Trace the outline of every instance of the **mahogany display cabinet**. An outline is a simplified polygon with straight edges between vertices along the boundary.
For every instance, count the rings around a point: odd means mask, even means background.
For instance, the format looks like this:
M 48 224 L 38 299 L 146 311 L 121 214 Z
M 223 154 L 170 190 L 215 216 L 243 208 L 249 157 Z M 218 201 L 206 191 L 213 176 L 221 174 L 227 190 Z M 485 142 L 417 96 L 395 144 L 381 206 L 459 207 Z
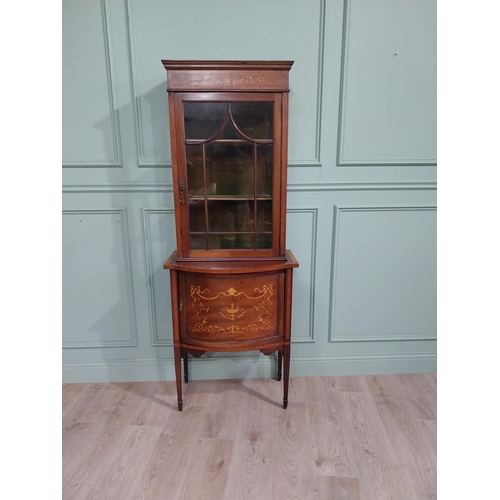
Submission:
M 267 355 L 278 352 L 277 380 L 283 379 L 284 392 L 283 407 L 287 408 L 290 360 L 292 273 L 298 264 L 292 253 L 285 248 L 286 222 L 288 105 L 290 61 L 184 61 L 162 60 L 167 76 L 177 248 L 163 266 L 170 271 L 175 369 L 179 411 L 183 407 L 181 366 L 184 362 L 184 381 L 188 382 L 188 354 L 198 357 L 207 352 L 230 352 L 258 350 Z

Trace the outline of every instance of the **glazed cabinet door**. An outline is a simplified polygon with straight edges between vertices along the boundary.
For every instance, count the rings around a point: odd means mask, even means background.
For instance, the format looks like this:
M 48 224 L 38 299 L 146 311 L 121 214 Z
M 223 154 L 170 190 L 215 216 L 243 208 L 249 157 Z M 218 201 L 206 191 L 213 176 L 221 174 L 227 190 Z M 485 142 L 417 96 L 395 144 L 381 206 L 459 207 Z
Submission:
M 182 256 L 186 258 L 230 257 L 262 257 L 279 255 L 282 121 L 281 116 L 282 95 L 278 93 L 177 93 L 175 99 L 177 154 L 177 168 L 182 240 Z
M 281 341 L 283 337 L 284 313 L 282 299 L 284 292 L 284 272 L 240 275 L 219 275 L 192 273 L 180 273 L 179 278 L 180 297 L 182 301 L 180 320 L 181 343 L 209 347 L 228 347 L 233 346 L 250 348 L 253 344 L 256 348 Z

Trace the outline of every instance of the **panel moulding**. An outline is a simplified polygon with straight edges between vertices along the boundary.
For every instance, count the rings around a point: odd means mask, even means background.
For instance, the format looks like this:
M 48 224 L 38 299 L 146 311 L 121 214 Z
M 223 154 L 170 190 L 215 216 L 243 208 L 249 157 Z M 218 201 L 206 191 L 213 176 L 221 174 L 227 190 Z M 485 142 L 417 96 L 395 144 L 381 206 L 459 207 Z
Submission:
M 128 220 L 126 207 L 119 209 L 102 209 L 74 210 L 63 210 L 63 215 L 83 215 L 87 214 L 98 215 L 116 214 L 122 220 L 121 229 L 122 247 L 126 273 L 125 274 L 127 286 L 127 296 L 129 328 L 131 334 L 130 338 L 119 341 L 63 342 L 63 349 L 88 348 L 133 347 L 138 347 L 138 338 L 135 297 L 133 287 L 133 278 L 131 260 L 130 240 L 128 230 Z
M 149 209 L 143 208 L 144 244 L 145 245 L 147 269 L 148 283 L 148 290 L 150 317 L 151 328 L 152 334 L 151 343 L 153 347 L 162 346 L 173 346 L 173 340 L 163 340 L 158 338 L 158 327 L 156 307 L 156 298 L 152 246 L 151 237 L 149 229 L 149 216 L 152 214 L 165 214 L 174 217 L 174 209 Z M 165 274 L 164 278 L 167 283 L 169 279 L 167 271 Z M 172 326 L 170 322 L 168 326 Z
M 123 168 L 122 152 L 120 134 L 120 127 L 116 109 L 115 100 L 116 88 L 114 72 L 112 63 L 113 57 L 113 52 L 111 42 L 110 44 L 112 29 L 109 24 L 108 5 L 108 0 L 100 0 L 101 6 L 106 70 L 107 76 L 110 120 L 112 129 L 113 145 L 115 157 L 115 162 L 70 161 L 63 162 L 63 168 Z
M 132 193 L 155 192 L 173 192 L 173 185 L 165 183 L 154 183 L 150 184 L 142 183 L 115 183 L 113 184 L 96 184 L 92 185 L 86 184 L 76 185 L 63 185 L 62 190 L 63 193 L 106 193 L 110 192 L 119 193 Z
M 346 100 L 346 94 L 345 90 L 347 86 L 348 72 L 346 68 L 349 50 L 349 34 L 350 10 L 351 0 L 344 0 L 343 7 L 343 14 L 341 52 L 340 86 L 339 95 L 338 129 L 337 136 L 337 145 L 336 166 L 341 167 L 391 166 L 437 166 L 436 158 L 408 159 L 403 158 L 399 159 L 376 160 L 370 159 L 348 160 L 343 157 L 344 122 L 345 118 Z
M 147 209 L 143 208 L 144 242 L 147 260 L 147 269 L 149 280 L 149 296 L 150 314 L 152 329 L 152 346 L 173 346 L 172 340 L 161 340 L 158 336 L 158 328 L 156 310 L 156 302 L 154 280 L 152 248 L 148 219 L 150 214 L 166 214 L 174 216 L 174 209 Z M 313 236 L 311 242 L 311 271 L 309 279 L 310 283 L 310 314 L 308 322 L 309 327 L 308 336 L 292 336 L 292 343 L 306 343 L 315 342 L 314 337 L 314 316 L 316 257 L 317 227 L 317 208 L 293 208 L 287 210 L 287 213 L 307 213 L 311 214 L 311 227 Z M 168 275 L 164 278 L 168 281 Z
M 413 353 L 381 354 L 364 355 L 360 354 L 330 355 L 291 355 L 291 375 L 295 377 L 304 376 L 323 376 L 366 375 L 406 373 L 435 373 L 437 369 L 437 356 L 435 352 L 417 352 Z M 171 357 L 158 359 L 107 360 L 93 361 L 71 361 L 63 363 L 63 383 L 85 383 L 143 381 L 175 381 L 174 362 Z M 275 376 L 275 359 L 270 356 L 249 356 L 244 358 L 231 356 L 204 358 L 190 358 L 190 378 L 194 380 L 234 378 L 240 379 Z
M 305 183 L 288 184 L 288 191 L 306 192 L 321 191 L 382 191 L 405 190 L 437 190 L 437 182 L 413 182 L 345 182 Z
M 382 191 L 405 190 L 437 190 L 437 182 L 381 182 L 363 183 L 359 182 L 343 183 L 326 183 L 298 183 L 288 184 L 287 190 L 291 192 L 338 191 Z M 166 183 L 113 183 L 115 184 L 73 185 L 64 185 L 62 188 L 63 193 L 88 193 L 111 192 L 137 193 L 144 192 L 173 192 L 173 185 Z
M 128 49 L 131 71 L 131 78 L 134 97 L 134 108 L 136 139 L 137 140 L 139 156 L 138 161 L 138 168 L 171 168 L 173 163 L 166 161 L 161 161 L 145 158 L 144 147 L 144 142 L 142 134 L 143 126 L 142 127 L 141 92 L 138 76 L 136 50 L 134 14 L 133 4 L 132 0 L 126 0 L 128 19 L 128 35 L 129 45 Z M 320 8 L 318 24 L 318 69 L 316 103 L 315 155 L 313 159 L 297 160 L 289 160 L 289 167 L 321 167 L 320 158 L 321 132 L 323 91 L 323 78 L 324 56 L 325 34 L 326 0 L 319 0 Z
M 311 343 L 315 342 L 314 337 L 315 292 L 316 260 L 317 232 L 318 208 L 287 208 L 287 214 L 300 213 L 307 213 L 311 214 L 311 227 L 312 231 L 311 246 L 310 253 L 311 251 L 310 273 L 309 280 L 310 286 L 309 305 L 310 303 L 309 312 L 309 322 L 308 320 L 309 330 L 307 336 L 294 336 L 292 333 L 291 343 Z M 293 330 L 293 322 L 292 324 L 292 332 Z
M 126 0 L 126 7 L 128 23 L 127 25 L 128 43 L 128 47 L 129 65 L 131 73 L 130 77 L 132 85 L 133 95 L 134 121 L 134 125 L 138 154 L 138 168 L 172 168 L 172 162 L 151 160 L 145 159 L 144 150 L 144 141 L 142 133 L 144 129 L 142 122 L 142 114 L 140 94 L 141 90 L 139 84 L 137 65 L 135 33 L 134 12 L 132 0 Z
M 412 334 L 402 335 L 372 336 L 367 335 L 353 336 L 344 336 L 336 335 L 334 325 L 336 298 L 336 283 L 338 264 L 339 231 L 341 214 L 344 212 L 364 212 L 397 211 L 437 211 L 436 205 L 415 205 L 403 206 L 399 205 L 389 206 L 342 206 L 334 205 L 333 223 L 332 260 L 332 265 L 330 279 L 330 305 L 329 324 L 329 342 L 348 342 L 385 341 L 437 340 L 436 334 Z

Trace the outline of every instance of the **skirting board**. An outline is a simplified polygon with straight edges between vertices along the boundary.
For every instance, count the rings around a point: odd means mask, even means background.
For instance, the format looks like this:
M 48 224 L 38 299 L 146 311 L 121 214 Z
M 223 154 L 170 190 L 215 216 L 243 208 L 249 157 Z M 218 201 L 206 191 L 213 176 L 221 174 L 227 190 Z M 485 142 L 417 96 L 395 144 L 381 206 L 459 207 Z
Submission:
M 426 353 L 398 354 L 309 356 L 299 355 L 291 357 L 290 377 L 399 374 L 408 373 L 435 373 L 437 369 L 437 355 L 431 351 Z M 138 360 L 122 360 L 74 362 L 62 363 L 62 383 L 89 383 L 147 381 L 175 381 L 174 364 L 172 359 L 140 359 Z M 189 375 L 191 380 L 262 378 L 274 377 L 276 370 L 275 356 L 256 355 L 252 356 L 236 356 L 189 358 Z

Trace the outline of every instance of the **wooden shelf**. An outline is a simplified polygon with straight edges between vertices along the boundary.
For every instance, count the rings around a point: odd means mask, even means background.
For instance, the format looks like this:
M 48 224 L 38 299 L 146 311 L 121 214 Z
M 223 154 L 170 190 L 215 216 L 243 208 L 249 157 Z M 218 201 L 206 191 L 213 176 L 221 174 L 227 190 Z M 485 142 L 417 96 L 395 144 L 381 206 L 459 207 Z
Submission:
M 272 201 L 272 197 L 268 196 L 263 197 L 262 195 L 256 198 L 249 196 L 236 196 L 214 195 L 210 195 L 206 197 L 208 201 L 255 201 L 253 200 L 262 201 Z M 206 199 L 202 196 L 198 195 L 196 196 L 190 196 L 188 199 L 198 201 L 203 201 Z
M 255 143 L 260 145 L 260 144 L 264 145 L 273 144 L 275 140 L 271 139 L 252 139 L 251 140 L 239 139 L 217 139 L 213 140 L 201 139 L 186 139 L 185 142 L 186 145 L 198 145 L 204 143 L 211 144 L 215 143 L 238 144 L 244 144 L 246 145 Z
M 208 234 L 209 236 L 212 235 L 216 236 L 217 235 L 255 235 L 271 235 L 274 233 L 271 231 L 215 231 L 207 231 L 209 232 L 201 231 L 192 231 L 188 234 L 193 235 L 204 235 Z

